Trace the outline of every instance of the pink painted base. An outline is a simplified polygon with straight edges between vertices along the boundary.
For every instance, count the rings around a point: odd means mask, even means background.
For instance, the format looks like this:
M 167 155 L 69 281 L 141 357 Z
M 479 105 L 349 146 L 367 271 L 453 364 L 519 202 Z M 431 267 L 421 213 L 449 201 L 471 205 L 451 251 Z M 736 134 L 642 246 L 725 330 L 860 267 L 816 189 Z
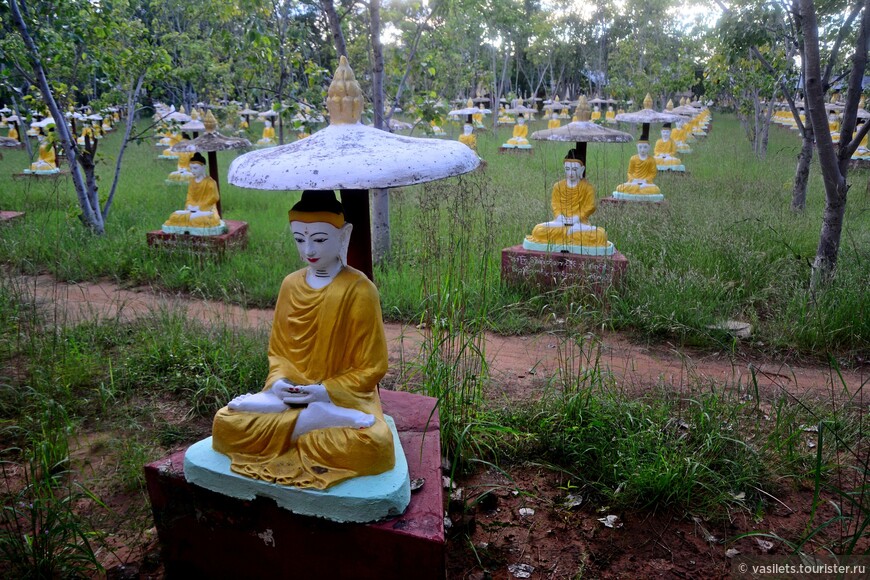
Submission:
M 592 256 L 564 253 L 543 252 L 525 249 L 520 245 L 502 249 L 501 275 L 503 281 L 512 285 L 527 286 L 542 289 L 547 289 L 562 286 L 578 286 L 585 287 L 597 294 L 601 294 L 613 286 L 619 286 L 628 267 L 628 259 L 616 250 L 612 256 Z
M 180 249 L 197 252 L 221 253 L 231 249 L 244 249 L 247 245 L 247 234 L 248 226 L 247 222 L 232 220 L 224 220 L 229 230 L 226 234 L 215 236 L 196 236 L 181 234 L 170 234 L 159 230 L 147 232 L 146 239 L 148 246 L 163 249 L 176 250 Z
M 0 224 L 8 224 L 13 222 L 22 220 L 26 214 L 24 212 L 8 211 L 0 211 Z
M 419 579 L 443 580 L 445 576 L 444 509 L 441 472 L 440 425 L 435 398 L 399 392 L 380 390 L 384 412 L 394 418 L 408 463 L 411 479 L 424 478 L 425 482 L 420 491 L 412 492 L 410 505 L 403 515 L 373 524 L 340 524 L 318 518 L 296 515 L 276 506 L 272 500 L 258 498 L 252 501 L 238 500 L 189 484 L 183 474 L 184 450 L 145 466 L 146 482 L 160 542 L 167 578 L 344 578 L 390 580 Z

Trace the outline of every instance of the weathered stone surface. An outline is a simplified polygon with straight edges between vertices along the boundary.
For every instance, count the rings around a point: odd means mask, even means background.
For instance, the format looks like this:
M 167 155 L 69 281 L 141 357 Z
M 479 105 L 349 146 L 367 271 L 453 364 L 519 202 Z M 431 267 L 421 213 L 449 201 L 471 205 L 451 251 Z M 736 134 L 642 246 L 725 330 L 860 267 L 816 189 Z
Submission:
M 599 295 L 612 286 L 619 286 L 628 266 L 628 259 L 618 251 L 609 256 L 592 256 L 576 254 L 545 252 L 524 249 L 521 245 L 503 249 L 501 271 L 503 280 L 514 285 L 545 289 L 563 286 L 582 286 Z

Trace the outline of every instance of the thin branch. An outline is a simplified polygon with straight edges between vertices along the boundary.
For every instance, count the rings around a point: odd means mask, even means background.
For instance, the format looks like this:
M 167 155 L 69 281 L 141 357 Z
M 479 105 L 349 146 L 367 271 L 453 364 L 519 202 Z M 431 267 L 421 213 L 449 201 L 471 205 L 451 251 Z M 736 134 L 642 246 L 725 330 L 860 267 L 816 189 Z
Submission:
M 861 11 L 862 5 L 859 1 L 856 5 L 839 31 L 830 55 L 829 60 L 822 78 L 823 90 L 826 91 L 830 88 L 830 78 L 842 43 L 846 35 L 851 29 L 852 23 Z

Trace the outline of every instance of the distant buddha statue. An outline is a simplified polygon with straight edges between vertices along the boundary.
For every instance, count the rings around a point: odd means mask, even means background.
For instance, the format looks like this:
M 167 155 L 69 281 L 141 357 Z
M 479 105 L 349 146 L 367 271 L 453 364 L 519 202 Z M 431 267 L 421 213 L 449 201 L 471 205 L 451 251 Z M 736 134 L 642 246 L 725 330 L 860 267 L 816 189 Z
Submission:
M 558 112 L 554 109 L 551 114 L 551 118 L 548 121 L 548 129 L 556 129 L 561 126 L 561 122 L 558 117 Z
M 19 140 L 19 133 L 17 129 L 16 123 L 12 121 L 7 121 L 8 129 L 7 137 L 11 139 Z
M 617 186 L 612 198 L 617 199 L 635 201 L 657 202 L 663 199 L 659 187 L 654 184 L 654 180 L 657 174 L 657 164 L 655 159 L 649 155 L 650 147 L 648 140 L 648 125 L 644 123 L 644 132 L 637 144 L 637 154 L 630 158 L 627 174 L 627 182 Z
M 610 123 L 615 122 L 615 116 L 616 114 L 612 105 L 608 105 L 608 108 L 605 114 L 605 122 L 606 122 Z
M 677 153 L 684 154 L 692 153 L 692 151 L 687 142 L 685 126 L 685 122 L 681 121 L 677 123 L 677 127 L 672 129 L 671 134 L 671 139 L 676 143 Z
M 80 136 L 76 140 L 78 145 L 82 146 L 86 146 L 86 139 L 89 139 L 92 143 L 95 139 L 93 134 L 93 130 L 91 125 L 84 125 L 81 132 Z
M 323 490 L 352 477 L 384 473 L 395 467 L 394 439 L 384 418 L 377 388 L 388 367 L 387 349 L 378 291 L 363 273 L 346 265 L 346 256 L 352 225 L 345 222 L 342 206 L 331 192 L 305 191 L 288 216 L 299 254 L 307 266 L 285 277 L 277 299 L 268 350 L 269 372 L 262 392 L 238 396 L 217 412 L 213 426 L 213 449 L 230 457 L 232 471 L 245 476 L 278 484 Z
M 205 158 L 199 153 L 195 153 L 192 157 L 189 164 L 192 176 L 189 181 L 187 194 L 184 209 L 175 211 L 163 225 L 162 231 L 166 233 L 196 235 L 201 236 L 226 234 L 227 228 L 217 210 L 217 204 L 220 198 L 217 182 L 206 174 Z
M 113 130 L 112 119 L 111 115 L 107 115 L 102 119 L 101 128 L 103 133 L 109 132 Z
M 193 177 L 190 164 L 195 153 L 179 152 L 177 155 L 177 169 L 169 174 L 166 180 L 166 183 L 172 185 L 187 185 Z M 188 139 L 187 135 L 183 133 L 183 139 Z
M 176 145 L 181 142 L 184 138 L 184 134 L 180 133 L 172 133 L 169 139 L 169 144 L 167 148 L 157 157 L 161 159 L 177 160 L 179 154 L 174 152 L 170 149 Z
M 589 224 L 589 218 L 596 211 L 595 190 L 585 177 L 585 165 L 573 148 L 564 159 L 565 178 L 553 185 L 551 203 L 554 220 L 535 225 L 531 235 L 525 237 L 523 248 L 531 250 L 593 255 L 608 255 L 613 253 L 613 244 L 608 242 L 605 230 Z
M 499 110 L 498 122 L 501 124 L 512 124 L 516 122 L 506 111 L 504 105 L 500 105 Z
M 484 109 L 483 103 L 478 104 L 478 109 L 482 112 L 473 114 L 472 117 L 474 128 L 480 129 L 484 129 L 485 127 L 483 123 L 483 119 L 484 115 L 483 111 Z
M 865 135 L 860 142 L 856 150 L 852 156 L 852 160 L 865 161 L 870 161 L 870 149 L 868 149 L 868 135 Z M 863 122 L 868 122 L 867 120 L 858 118 L 859 123 L 856 127 L 856 130 L 853 136 L 854 137 Z
M 436 119 L 430 120 L 430 126 L 432 133 L 436 136 L 444 136 L 445 132 Z
M 277 145 L 275 131 L 270 120 L 266 120 L 261 139 L 256 142 L 257 146 L 272 146 Z
M 598 105 L 594 105 L 590 118 L 591 121 L 596 121 L 601 119 L 601 113 L 600 108 Z
M 838 143 L 840 138 L 840 124 L 839 117 L 835 111 L 831 111 L 828 116 L 828 127 L 831 134 L 832 141 L 835 143 Z
M 528 132 L 528 127 L 525 123 L 525 119 L 523 114 L 519 114 L 516 123 L 514 127 L 512 137 L 501 147 L 508 148 L 513 148 L 530 149 L 531 146 L 527 138 Z
M 92 120 L 91 127 L 92 132 L 95 139 L 99 140 L 103 138 L 103 133 L 100 120 Z
M 469 123 L 465 123 L 463 127 L 463 133 L 459 136 L 458 140 L 476 152 L 477 142 L 476 137 L 473 133 L 474 127 Z
M 671 123 L 665 123 L 661 131 L 661 138 L 657 140 L 654 149 L 654 154 L 658 171 L 666 171 L 685 172 L 685 167 L 679 158 L 676 157 L 677 151 L 677 144 L 671 137 Z
M 38 149 L 38 159 L 30 165 L 29 169 L 25 170 L 24 173 L 31 173 L 41 175 L 47 175 L 60 173 L 56 163 L 56 155 L 53 142 L 45 135 L 40 134 L 38 137 L 39 148 Z

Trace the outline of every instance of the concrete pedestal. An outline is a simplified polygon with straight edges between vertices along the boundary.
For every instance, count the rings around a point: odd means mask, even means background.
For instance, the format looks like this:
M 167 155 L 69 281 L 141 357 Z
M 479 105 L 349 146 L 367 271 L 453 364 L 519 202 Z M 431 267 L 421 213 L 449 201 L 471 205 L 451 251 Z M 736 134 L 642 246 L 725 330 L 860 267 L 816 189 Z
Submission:
M 502 250 L 501 276 L 503 281 L 515 285 L 545 289 L 562 286 L 582 286 L 597 294 L 604 293 L 610 286 L 619 286 L 628 266 L 628 259 L 618 251 L 609 256 L 593 256 L 565 253 L 544 252 L 524 249 L 521 244 Z
M 498 152 L 500 154 L 521 154 L 534 155 L 534 149 L 530 148 L 506 147 L 499 147 Z
M 67 176 L 69 175 L 69 168 L 65 168 L 56 173 L 49 174 L 27 173 L 17 173 L 11 175 L 14 181 L 26 179 L 39 180 L 52 180 Z
M 605 197 L 598 200 L 599 207 L 610 206 L 621 206 L 636 207 L 656 209 L 661 209 L 667 207 L 667 199 L 657 202 L 632 201 L 616 199 L 612 197 Z
M 146 481 L 168 578 L 239 578 L 422 579 L 443 580 L 445 575 L 444 512 L 441 478 L 440 426 L 434 398 L 406 393 L 380 390 L 384 413 L 393 416 L 408 464 L 411 479 L 426 478 L 423 487 L 412 494 L 409 506 L 403 515 L 380 522 L 368 524 L 341 524 L 314 517 L 293 514 L 278 507 L 272 499 L 238 500 L 187 483 L 183 473 L 184 450 L 145 466 Z
M 146 237 L 148 246 L 161 249 L 182 250 L 204 253 L 221 253 L 233 249 L 244 249 L 247 245 L 247 234 L 248 226 L 247 222 L 231 220 L 224 220 L 228 228 L 227 233 L 214 236 L 200 236 L 166 233 L 160 230 L 147 232 Z

